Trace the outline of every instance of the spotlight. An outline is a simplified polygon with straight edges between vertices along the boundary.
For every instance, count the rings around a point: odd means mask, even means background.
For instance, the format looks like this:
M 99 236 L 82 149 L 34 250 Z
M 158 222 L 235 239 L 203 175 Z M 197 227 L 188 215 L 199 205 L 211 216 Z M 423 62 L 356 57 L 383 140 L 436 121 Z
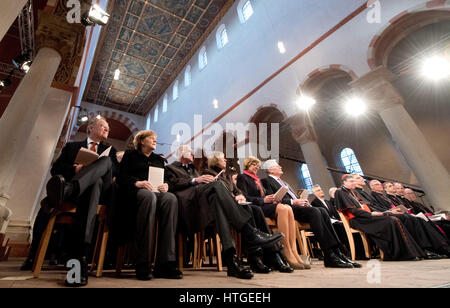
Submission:
M 358 98 L 353 98 L 348 100 L 345 106 L 345 109 L 348 114 L 355 117 L 359 116 L 365 113 L 367 109 L 367 107 L 365 103 L 362 99 Z
M 1 80 L 0 81 L 0 92 L 5 88 L 9 86 L 12 82 L 10 78 L 12 75 L 14 71 L 11 71 L 7 77 L 5 79 Z
M 13 59 L 13 64 L 19 69 L 26 73 L 28 72 L 31 66 L 32 62 L 32 61 L 29 54 L 22 54 Z
M 301 109 L 305 111 L 308 111 L 312 106 L 316 104 L 316 100 L 308 96 L 301 95 L 297 101 L 297 106 Z
M 77 118 L 77 122 L 78 126 L 80 126 L 87 122 L 89 120 L 88 113 L 86 109 L 79 106 L 75 107 L 80 109 L 80 111 Z
M 446 58 L 439 56 L 432 56 L 423 62 L 422 69 L 422 73 L 427 77 L 432 80 L 437 81 L 444 79 L 450 76 L 450 63 Z
M 91 6 L 85 17 L 82 19 L 82 23 L 87 26 L 98 25 L 103 26 L 101 25 L 106 25 L 109 19 L 110 15 L 105 12 L 101 7 L 96 4 L 92 5 L 94 6 Z

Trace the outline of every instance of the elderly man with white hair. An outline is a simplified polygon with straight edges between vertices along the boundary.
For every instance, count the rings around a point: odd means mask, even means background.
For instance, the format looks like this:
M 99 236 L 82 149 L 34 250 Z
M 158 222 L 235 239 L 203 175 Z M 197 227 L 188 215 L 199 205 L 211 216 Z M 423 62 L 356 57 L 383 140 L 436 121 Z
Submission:
M 177 151 L 178 161 L 166 166 L 165 178 L 169 186 L 169 191 L 174 193 L 178 198 L 181 211 L 181 218 L 188 233 L 203 231 L 213 220 L 222 243 L 224 260 L 227 267 L 227 275 L 243 279 L 250 279 L 254 276 L 251 270 L 243 266 L 237 256 L 230 225 L 243 234 L 249 250 L 259 247 L 271 246 L 283 238 L 283 234 L 272 235 L 262 232 L 250 224 L 251 214 L 241 207 L 237 206 L 235 200 L 222 183 L 218 181 L 211 175 L 205 175 L 199 176 L 192 163 L 194 157 L 191 148 L 184 144 Z

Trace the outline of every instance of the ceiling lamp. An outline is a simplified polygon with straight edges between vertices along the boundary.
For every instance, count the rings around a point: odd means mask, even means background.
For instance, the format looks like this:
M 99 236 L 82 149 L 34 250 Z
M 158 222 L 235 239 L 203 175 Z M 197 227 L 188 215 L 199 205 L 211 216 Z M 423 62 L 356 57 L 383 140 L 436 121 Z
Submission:
M 356 97 L 348 100 L 345 106 L 345 109 L 348 114 L 354 117 L 357 117 L 363 114 L 367 111 L 367 106 L 365 102 L 361 99 Z
M 445 58 L 441 56 L 432 56 L 424 61 L 422 65 L 422 73 L 428 78 L 432 80 L 437 81 L 450 77 L 450 62 Z
M 314 98 L 307 96 L 301 95 L 297 101 L 296 103 L 297 103 L 298 108 L 299 108 L 304 111 L 308 111 L 312 106 L 316 104 L 316 102 Z

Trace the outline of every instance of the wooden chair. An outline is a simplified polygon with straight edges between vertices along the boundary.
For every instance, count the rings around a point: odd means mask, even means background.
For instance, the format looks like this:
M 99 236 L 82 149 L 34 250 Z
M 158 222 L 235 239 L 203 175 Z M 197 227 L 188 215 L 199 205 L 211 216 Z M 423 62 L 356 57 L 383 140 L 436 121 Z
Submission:
M 53 209 L 48 223 L 40 241 L 32 271 L 35 278 L 38 278 L 42 270 L 43 263 L 46 255 L 49 243 L 54 227 L 55 223 L 62 224 L 74 224 L 74 219 L 70 216 L 64 216 L 60 214 L 76 214 L 76 205 L 71 203 L 63 203 L 59 209 Z M 106 250 L 106 246 L 109 230 L 106 221 L 106 206 L 102 205 L 98 205 L 97 213 L 101 219 L 95 251 L 101 257 L 97 258 L 95 257 L 96 253 L 94 253 L 94 259 L 99 265 L 97 268 L 97 277 L 101 277 L 102 273 L 104 257 Z M 99 236 L 101 236 L 101 244 L 100 241 Z M 94 266 L 90 268 L 93 270 Z
M 103 205 L 99 205 L 97 211 L 98 218 L 99 222 L 97 237 L 94 250 L 90 271 L 92 272 L 97 265 L 96 277 L 101 277 L 102 275 L 104 262 L 109 234 L 109 227 L 107 221 L 107 208 Z
M 296 221 L 296 236 L 297 242 L 300 248 L 301 254 L 306 256 L 310 256 L 314 257 L 313 251 L 310 239 L 310 237 L 314 237 L 314 233 L 311 230 L 310 224 L 308 223 L 304 223 Z
M 121 274 L 123 267 L 124 263 L 127 264 L 135 263 L 135 257 L 136 249 L 134 243 L 127 243 L 129 244 L 120 245 L 118 248 L 116 258 L 116 267 L 115 272 L 117 276 Z M 153 251 L 151 264 L 152 263 L 153 269 L 155 264 L 157 255 L 158 243 L 159 222 L 158 219 L 155 219 L 155 224 L 154 228 L 155 228 L 153 240 L 153 245 L 154 249 Z M 182 268 L 179 269 L 182 271 Z
M 215 255 L 216 258 L 216 267 L 219 272 L 223 270 L 222 258 L 221 253 L 221 244 L 219 235 L 215 232 L 208 238 L 205 239 L 205 232 L 200 232 L 195 235 L 193 266 L 193 268 L 200 269 L 206 259 L 206 254 L 207 250 L 205 245 L 208 244 L 209 252 L 209 264 L 213 264 L 213 259 Z
M 59 209 L 53 209 L 48 223 L 44 232 L 42 235 L 38 248 L 32 271 L 35 278 L 38 278 L 42 270 L 43 263 L 47 252 L 47 250 L 51 236 L 52 235 L 55 223 L 68 224 L 73 223 L 73 218 L 66 216 L 61 216 L 61 214 L 72 214 L 76 213 L 76 205 L 71 203 L 63 203 Z
M 343 214 L 343 213 L 339 212 L 340 217 L 345 229 L 350 247 L 351 255 L 352 260 L 354 261 L 356 257 L 356 252 L 354 240 L 354 234 L 359 234 L 361 237 L 363 244 L 366 258 L 370 259 L 371 257 L 371 248 L 367 237 L 364 232 L 354 229 L 350 227 L 348 218 Z M 384 258 L 384 254 L 380 249 L 380 255 L 382 259 Z
M 300 223 L 296 221 L 296 238 L 301 254 L 306 256 L 310 255 L 309 251 L 307 247 L 310 247 L 308 239 L 310 239 L 308 238 L 315 235 L 311 232 L 306 230 L 310 230 L 310 225 L 307 223 Z M 266 221 L 270 229 L 278 229 L 277 226 L 276 222 L 274 219 L 268 218 L 266 216 Z

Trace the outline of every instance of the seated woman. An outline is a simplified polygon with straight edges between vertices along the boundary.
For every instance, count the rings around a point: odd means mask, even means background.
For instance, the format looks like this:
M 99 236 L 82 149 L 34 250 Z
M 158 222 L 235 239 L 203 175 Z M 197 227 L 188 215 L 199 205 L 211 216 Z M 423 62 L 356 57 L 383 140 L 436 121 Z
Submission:
M 270 233 L 270 229 L 267 224 L 262 209 L 257 205 L 246 202 L 246 198 L 245 197 L 233 181 L 231 176 L 226 173 L 227 160 L 226 160 L 223 152 L 213 152 L 208 158 L 208 168 L 204 170 L 203 174 L 207 174 L 216 177 L 221 182 L 236 201 L 236 206 L 239 206 L 245 209 L 251 216 L 251 225 L 266 233 Z M 270 273 L 270 266 L 281 272 L 285 272 L 289 273 L 293 271 L 291 267 L 287 265 L 281 251 L 281 247 L 278 243 L 275 245 L 264 249 L 259 248 L 248 251 L 248 258 L 252 271 L 259 273 Z
M 177 197 L 168 191 L 168 185 L 165 183 L 155 188 L 148 180 L 149 166 L 164 168 L 165 159 L 159 155 L 155 154 L 157 134 L 149 129 L 138 133 L 133 142 L 135 149 L 126 151 L 121 161 L 118 182 L 123 200 L 119 209 L 119 215 L 124 222 L 120 224 L 125 232 L 133 231 L 137 249 L 136 254 L 136 277 L 140 280 L 150 280 L 153 276 L 159 278 L 180 279 L 184 276 L 176 267 L 176 232 L 178 216 L 178 206 Z M 156 216 L 159 222 L 158 252 L 155 269 L 152 276 L 151 261 Z
M 275 203 L 274 195 L 266 195 L 265 191 L 261 183 L 260 178 L 256 175 L 260 167 L 261 162 L 258 158 L 254 157 L 245 158 L 244 165 L 244 173 L 237 176 L 237 185 L 248 201 L 261 207 L 264 213 L 265 217 L 276 219 L 278 228 L 286 236 L 282 240 L 284 247 L 284 253 L 289 264 L 289 265 L 295 269 L 309 269 L 312 267 L 308 264 L 304 263 L 302 259 L 298 253 L 296 241 L 296 234 L 295 230 L 296 224 L 294 218 L 293 212 L 291 207 L 287 205 L 279 203 Z

